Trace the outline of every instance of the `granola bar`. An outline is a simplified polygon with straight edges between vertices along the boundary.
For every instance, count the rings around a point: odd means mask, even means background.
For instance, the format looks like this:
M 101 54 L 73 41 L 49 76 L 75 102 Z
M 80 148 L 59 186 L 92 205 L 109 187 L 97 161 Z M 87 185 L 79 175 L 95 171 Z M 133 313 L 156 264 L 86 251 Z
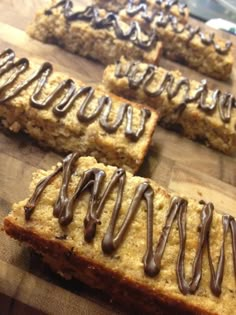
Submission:
M 121 166 L 133 172 L 137 171 L 142 162 L 147 151 L 157 122 L 157 115 L 155 111 L 110 94 L 103 90 L 89 86 L 78 80 L 71 79 L 65 74 L 53 70 L 53 66 L 47 62 L 39 64 L 30 61 L 26 58 L 15 59 L 14 50 L 8 49 L 0 55 L 0 120 L 4 126 L 15 132 L 24 131 L 44 145 L 51 147 L 60 152 L 78 152 L 82 155 L 93 155 L 102 162 Z
M 127 23 L 119 20 L 115 14 L 104 11 L 92 6 L 87 7 L 84 11 L 78 7 L 72 8 L 67 1 L 60 1 L 44 10 L 40 10 L 36 15 L 35 19 L 28 29 L 28 33 L 34 38 L 44 42 L 56 44 L 73 53 L 91 58 L 97 60 L 106 65 L 114 62 L 123 55 L 128 59 L 134 59 L 157 63 L 160 55 L 162 46 L 161 42 L 157 40 L 155 32 L 143 33 L 141 27 L 138 22 Z M 52 4 L 56 3 L 53 0 Z
M 134 176 L 124 170 L 98 163 L 91 157 L 77 159 L 77 154 L 70 154 L 64 161 L 51 171 L 39 171 L 35 173 L 31 187 L 31 198 L 13 205 L 13 211 L 4 219 L 4 230 L 12 237 L 27 244 L 42 255 L 51 268 L 67 279 L 73 277 L 82 281 L 94 288 L 103 290 L 122 305 L 126 304 L 131 314 L 147 314 L 180 315 L 184 314 L 225 315 L 234 314 L 236 306 L 235 296 L 236 292 L 235 280 L 236 262 L 236 221 L 232 216 L 215 212 L 213 202 L 199 202 L 167 191 L 152 180 Z
M 156 12 L 163 11 L 166 13 L 176 16 L 181 23 L 187 23 L 189 15 L 189 11 L 187 5 L 179 2 L 178 0 L 114 0 L 110 1 L 102 0 L 94 0 L 93 2 L 100 7 L 113 12 L 118 12 L 123 9 L 127 9 L 130 14 L 134 14 L 138 12 L 142 12 L 142 14 L 149 14 L 152 12 Z
M 110 65 L 105 69 L 103 79 L 106 88 L 118 95 L 137 100 L 156 109 L 160 116 L 160 123 L 165 127 L 174 129 L 182 133 L 191 139 L 195 140 L 199 140 L 216 149 L 228 154 L 236 152 L 236 102 L 234 96 L 229 93 L 224 93 L 217 89 L 213 91 L 208 88 L 207 82 L 204 78 L 201 82 L 190 80 L 182 75 L 179 71 L 168 71 L 162 68 L 149 64 L 138 62 L 129 62 L 123 59 L 115 65 Z
M 212 32 L 203 32 L 200 27 L 195 27 L 189 24 L 185 25 L 179 22 L 175 16 L 159 11 L 159 12 L 144 13 L 137 10 L 132 13 L 132 15 L 128 9 L 122 9 L 118 15 L 121 20 L 130 23 L 132 21 L 138 22 L 147 31 L 155 31 L 157 36 L 163 45 L 163 53 L 166 58 L 179 62 L 207 75 L 220 80 L 227 80 L 231 74 L 234 60 L 231 46 L 232 46 L 231 41 L 226 41 L 217 36 Z

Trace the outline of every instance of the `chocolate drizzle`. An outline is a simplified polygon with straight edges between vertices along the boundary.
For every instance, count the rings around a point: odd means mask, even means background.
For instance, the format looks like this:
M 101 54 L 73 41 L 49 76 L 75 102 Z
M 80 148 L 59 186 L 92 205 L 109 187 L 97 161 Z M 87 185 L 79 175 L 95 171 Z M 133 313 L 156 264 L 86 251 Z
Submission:
M 86 114 L 86 108 L 94 99 L 95 88 L 89 86 L 78 88 L 73 80 L 69 79 L 63 81 L 43 100 L 39 100 L 41 94 L 47 83 L 48 79 L 54 69 L 51 64 L 46 62 L 41 65 L 38 70 L 29 75 L 25 80 L 21 82 L 13 88 L 12 87 L 17 79 L 29 68 L 29 63 L 28 59 L 24 58 L 14 61 L 15 57 L 14 51 L 10 49 L 7 49 L 0 54 L 1 63 L 0 64 L 0 76 L 6 75 L 9 71 L 9 76 L 0 87 L 0 104 L 2 104 L 17 96 L 25 89 L 37 80 L 37 84 L 30 98 L 30 105 L 38 110 L 47 109 L 53 103 L 60 99 L 59 103 L 53 106 L 52 111 L 56 117 L 64 117 L 69 111 L 78 98 L 83 98 L 77 114 L 77 120 L 83 123 L 90 123 L 99 117 L 99 125 L 108 133 L 112 133 L 116 132 L 126 118 L 125 136 L 132 141 L 136 141 L 141 137 L 145 130 L 145 126 L 147 119 L 151 116 L 151 112 L 147 109 L 140 109 L 140 124 L 136 131 L 134 131 L 132 126 L 133 118 L 133 107 L 129 104 L 121 104 L 117 111 L 117 115 L 114 121 L 111 122 L 109 118 L 112 107 L 112 99 L 108 96 L 102 96 L 97 101 L 98 104 L 93 113 L 89 115 Z
M 236 102 L 234 96 L 229 93 L 223 93 L 218 89 L 213 91 L 211 95 L 212 100 L 210 104 L 207 103 L 207 99 L 209 95 L 208 87 L 206 79 L 202 80 L 195 92 L 190 97 L 190 81 L 186 77 L 182 77 L 177 81 L 171 72 L 166 72 L 163 78 L 160 78 L 160 84 L 151 89 L 150 88 L 154 79 L 157 78 L 157 67 L 151 64 L 147 66 L 146 70 L 140 70 L 139 66 L 139 62 L 132 62 L 127 65 L 126 69 L 122 69 L 121 63 L 117 61 L 115 75 L 116 78 L 120 78 L 127 77 L 130 88 L 135 89 L 141 87 L 147 96 L 152 97 L 157 97 L 164 93 L 166 93 L 169 100 L 173 99 L 178 94 L 180 90 L 184 90 L 184 96 L 175 111 L 179 113 L 183 112 L 189 103 L 196 102 L 199 108 L 208 114 L 212 114 L 217 109 L 222 121 L 229 124 L 232 112 L 232 111 L 236 106 Z
M 152 11 L 156 13 L 157 12 L 161 9 L 165 11 L 166 12 L 170 11 L 170 10 L 173 6 L 177 6 L 179 11 L 180 15 L 185 16 L 185 8 L 188 6 L 185 4 L 179 3 L 179 1 L 177 0 L 157 0 L 155 1 L 156 5 L 161 6 L 161 8 L 158 8 L 158 11 L 156 8 L 152 8 Z M 127 13 L 131 16 L 132 16 L 140 12 L 144 12 L 145 16 L 146 14 L 148 9 L 148 5 L 146 0 L 139 0 L 137 4 L 135 0 L 129 0 L 127 6 Z
M 102 191 L 106 174 L 103 170 L 96 168 L 89 169 L 82 174 L 76 188 L 71 197 L 68 196 L 68 189 L 70 181 L 74 173 L 75 164 L 78 157 L 76 153 L 66 156 L 61 166 L 57 168 L 54 172 L 39 183 L 25 207 L 25 219 L 30 220 L 44 190 L 57 175 L 62 171 L 62 182 L 58 197 L 54 207 L 53 215 L 58 218 L 59 222 L 62 226 L 69 225 L 73 219 L 73 214 L 76 200 L 87 190 L 90 194 L 90 198 L 87 212 L 84 221 L 84 237 L 86 242 L 91 242 L 96 235 L 96 225 L 101 223 L 100 218 L 105 207 L 105 203 L 110 193 L 116 188 L 116 196 L 110 220 L 102 241 L 102 249 L 105 254 L 110 255 L 121 246 L 136 214 L 140 207 L 141 201 L 144 200 L 147 208 L 147 225 L 146 248 L 143 258 L 144 270 L 147 275 L 151 277 L 158 275 L 161 270 L 162 260 L 174 222 L 177 221 L 179 236 L 179 250 L 176 265 L 176 276 L 179 289 L 184 295 L 189 294 L 194 294 L 199 287 L 202 276 L 203 253 L 207 253 L 211 277 L 210 286 L 212 293 L 216 296 L 221 295 L 221 290 L 224 272 L 225 252 L 225 243 L 228 232 L 231 232 L 234 272 L 236 278 L 236 221 L 231 215 L 222 215 L 223 234 L 223 238 L 217 265 L 216 269 L 214 268 L 210 248 L 210 233 L 214 210 L 213 204 L 201 202 L 202 206 L 200 217 L 200 226 L 198 230 L 199 235 L 196 247 L 196 252 L 192 266 L 192 276 L 189 282 L 185 276 L 185 253 L 187 234 L 186 223 L 187 225 L 187 218 L 188 204 L 186 200 L 180 197 L 176 196 L 171 199 L 163 228 L 156 246 L 153 245 L 153 228 L 154 204 L 154 192 L 150 183 L 146 180 L 137 186 L 131 202 L 123 221 L 115 235 L 115 231 L 122 203 L 123 193 L 126 183 L 126 172 L 122 169 L 117 169 Z
M 180 34 L 188 31 L 187 42 L 190 42 L 195 36 L 199 36 L 202 43 L 207 46 L 212 45 L 217 53 L 222 54 L 227 54 L 230 49 L 232 45 L 232 41 L 226 41 L 224 47 L 222 47 L 214 41 L 215 34 L 211 33 L 208 35 L 204 34 L 199 27 L 195 28 L 189 24 L 185 25 L 179 22 L 177 17 L 159 10 L 153 10 L 149 14 L 147 4 L 142 3 L 137 6 L 130 4 L 126 10 L 127 15 L 133 17 L 141 12 L 142 12 L 141 16 L 145 21 L 145 22 L 150 24 L 154 22 L 156 24 L 151 26 L 153 28 L 160 27 L 165 28 L 168 26 L 170 26 L 173 32 L 177 34 Z M 158 30 L 156 28 L 157 35 L 159 38 Z
M 139 47 L 144 49 L 148 49 L 152 47 L 160 37 L 156 28 L 151 27 L 151 33 L 146 35 L 149 39 L 141 39 L 141 32 L 140 24 L 136 21 L 132 21 L 127 31 L 123 30 L 120 22 L 119 15 L 109 11 L 104 17 L 99 17 L 99 9 L 95 6 L 88 6 L 84 11 L 76 12 L 72 12 L 73 4 L 72 0 L 62 0 L 45 12 L 46 16 L 52 14 L 52 10 L 61 6 L 66 21 L 71 22 L 79 20 L 83 20 L 89 22 L 93 28 L 113 28 L 117 38 L 128 40 L 130 40 Z M 136 6 L 132 0 L 128 2 L 128 5 L 126 11 L 127 14 L 132 17 L 142 12 L 141 17 L 149 24 L 154 21 L 156 26 L 164 28 L 170 26 L 173 32 L 180 34 L 184 32 L 188 32 L 187 42 L 190 42 L 195 36 L 199 36 L 202 43 L 207 46 L 212 45 L 217 53 L 222 54 L 227 54 L 232 45 L 232 41 L 226 41 L 224 47 L 222 47 L 214 41 L 215 34 L 211 33 L 208 35 L 204 34 L 199 27 L 195 28 L 190 25 L 185 25 L 179 22 L 177 17 L 174 16 L 165 12 L 169 8 L 174 5 L 178 5 L 179 10 L 181 14 L 184 14 L 185 6 L 180 4 L 175 0 L 164 1 L 162 0 L 157 0 L 156 3 L 160 5 L 165 3 L 165 11 L 158 10 L 154 9 L 151 13 L 148 13 L 148 5 L 142 1 Z
M 145 34 L 146 39 L 142 39 L 142 31 L 138 22 L 133 21 L 129 26 L 127 30 L 124 30 L 118 16 L 115 13 L 109 12 L 102 18 L 99 13 L 99 9 L 95 6 L 88 6 L 84 11 L 74 12 L 72 10 L 73 6 L 73 2 L 70 0 L 62 0 L 48 10 L 45 11 L 45 14 L 48 15 L 52 14 L 52 10 L 61 6 L 63 7 L 62 12 L 67 22 L 71 22 L 80 20 L 89 22 L 92 27 L 96 29 L 111 28 L 113 29 L 118 39 L 129 40 L 139 47 L 143 49 L 147 49 L 151 48 L 156 44 L 157 38 L 155 32 L 153 31 L 149 34 Z

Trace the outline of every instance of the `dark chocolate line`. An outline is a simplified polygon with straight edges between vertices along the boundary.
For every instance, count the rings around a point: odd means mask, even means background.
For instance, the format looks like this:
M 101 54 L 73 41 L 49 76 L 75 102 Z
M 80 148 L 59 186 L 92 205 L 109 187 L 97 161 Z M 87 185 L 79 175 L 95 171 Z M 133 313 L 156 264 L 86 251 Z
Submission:
M 94 111 L 94 112 L 89 115 L 86 114 L 86 109 L 91 102 L 95 99 L 95 89 L 89 85 L 78 89 L 75 83 L 71 78 L 63 81 L 43 100 L 39 100 L 43 89 L 46 87 L 48 79 L 53 71 L 53 66 L 47 62 L 43 63 L 39 68 L 31 74 L 23 81 L 19 83 L 13 89 L 12 86 L 21 74 L 29 69 L 29 60 L 23 57 L 15 62 L 15 54 L 13 50 L 7 49 L 0 54 L 0 58 L 2 61 L 0 64 L 0 77 L 7 74 L 9 71 L 9 76 L 0 87 L 0 105 L 18 96 L 22 91 L 26 89 L 37 80 L 37 84 L 30 98 L 30 103 L 31 107 L 41 110 L 46 109 L 59 98 L 61 100 L 52 107 L 52 111 L 55 116 L 60 118 L 65 116 L 78 98 L 83 99 L 79 108 L 76 114 L 78 121 L 85 123 L 92 123 L 95 119 L 99 118 L 99 125 L 108 133 L 115 133 L 126 119 L 124 135 L 132 141 L 137 141 L 141 137 L 145 130 L 146 122 L 151 115 L 151 112 L 147 109 L 140 109 L 140 124 L 136 131 L 132 130 L 133 114 L 133 107 L 129 104 L 121 104 L 117 112 L 117 116 L 112 123 L 109 119 L 112 106 L 112 99 L 108 96 L 103 96 L 97 99 L 97 106 Z
M 69 0 L 62 0 L 45 12 L 46 16 L 52 14 L 52 10 L 62 6 L 62 12 L 65 18 L 69 22 L 80 20 L 88 21 L 94 29 L 105 28 L 110 28 L 112 27 L 117 37 L 124 40 L 130 40 L 142 49 L 149 49 L 159 40 L 158 27 L 166 28 L 167 26 L 171 27 L 174 33 L 180 34 L 186 31 L 189 33 L 187 43 L 191 41 L 195 36 L 199 36 L 202 43 L 207 46 L 212 45 L 217 53 L 224 55 L 228 53 L 232 45 L 232 41 L 226 41 L 224 47 L 222 47 L 214 41 L 215 34 L 211 33 L 207 35 L 201 31 L 199 27 L 195 28 L 188 24 L 184 25 L 178 21 L 178 18 L 161 10 L 153 10 L 149 16 L 148 11 L 148 6 L 143 2 L 134 6 L 133 1 L 129 1 L 126 11 L 127 15 L 133 17 L 141 12 L 142 12 L 141 16 L 149 25 L 155 21 L 155 26 L 151 25 L 149 34 L 143 32 L 149 38 L 146 40 L 141 39 L 141 29 L 140 24 L 136 21 L 131 22 L 127 31 L 124 31 L 121 26 L 119 15 L 112 12 L 108 12 L 105 17 L 99 17 L 99 9 L 95 6 L 88 6 L 85 10 L 78 12 L 73 12 L 73 1 Z M 165 8 L 168 8 L 178 3 L 177 1 L 167 1 Z M 184 13 L 185 6 L 178 5 L 180 12 Z M 161 3 L 164 1 L 157 1 L 157 3 Z M 181 6 L 183 9 L 181 12 Z
M 62 169 L 62 166 L 59 166 L 54 172 L 48 176 L 44 178 L 38 183 L 32 196 L 28 201 L 24 208 L 25 212 L 25 218 L 26 220 L 30 220 L 31 216 L 32 215 L 39 200 L 43 192 L 46 188 L 49 183 L 51 183 L 51 182 Z
M 100 17 L 99 13 L 99 9 L 95 6 L 88 6 L 85 10 L 77 12 L 73 12 L 73 2 L 70 0 L 62 0 L 48 10 L 45 11 L 45 15 L 51 15 L 53 10 L 61 6 L 65 19 L 69 22 L 77 21 L 80 20 L 88 22 L 93 28 L 98 29 L 102 29 L 106 28 L 108 29 L 112 28 L 115 33 L 117 38 L 124 40 L 129 40 L 139 47 L 143 49 L 150 49 L 156 44 L 157 40 L 156 33 L 152 31 L 148 34 L 141 31 L 140 24 L 137 22 L 133 22 L 129 25 L 127 30 L 124 30 L 121 25 L 122 24 L 118 17 L 115 13 L 109 12 L 104 17 Z M 147 36 L 147 39 L 141 39 L 141 32 Z
M 208 253 L 209 268 L 211 273 L 210 288 L 212 292 L 215 296 L 220 296 L 224 273 L 225 257 L 225 245 L 227 234 L 231 232 L 234 271 L 236 276 L 236 221 L 232 216 L 226 215 L 222 215 L 223 237 L 222 244 L 216 270 L 214 267 L 212 257 L 210 251 L 210 233 L 214 210 L 213 204 L 201 202 L 202 206 L 200 217 L 201 222 L 198 231 L 199 235 L 196 249 L 196 253 L 192 265 L 192 277 L 188 281 L 185 276 L 185 257 L 187 233 L 187 213 L 188 205 L 186 200 L 180 197 L 176 196 L 171 199 L 164 225 L 155 249 L 153 245 L 153 236 L 154 192 L 152 187 L 149 182 L 145 181 L 137 185 L 137 186 L 125 216 L 119 228 L 115 233 L 123 198 L 123 193 L 126 183 L 126 172 L 122 169 L 117 169 L 113 174 L 106 187 L 103 189 L 106 174 L 103 170 L 96 168 L 88 169 L 82 174 L 75 190 L 69 198 L 68 193 L 68 189 L 70 181 L 73 175 L 75 164 L 78 157 L 76 154 L 71 154 L 63 160 L 61 167 L 40 182 L 25 207 L 25 220 L 30 219 L 41 196 L 46 187 L 59 172 L 62 172 L 62 180 L 57 201 L 54 208 L 54 213 L 63 227 L 72 223 L 75 203 L 83 192 L 89 191 L 90 195 L 89 203 L 86 215 L 84 221 L 84 237 L 86 242 L 91 242 L 96 235 L 96 225 L 101 223 L 100 218 L 106 205 L 106 201 L 109 195 L 116 187 L 116 196 L 109 224 L 103 238 L 101 246 L 104 253 L 111 256 L 123 243 L 136 214 L 140 208 L 140 205 L 143 199 L 146 205 L 147 213 L 147 221 L 146 250 L 143 257 L 144 271 L 148 276 L 153 277 L 157 276 L 161 270 L 162 259 L 168 242 L 169 236 L 175 221 L 177 221 L 179 236 L 179 250 L 176 262 L 176 276 L 179 289 L 184 295 L 189 294 L 194 294 L 198 290 L 202 276 L 202 265 L 204 252 Z
M 127 15 L 133 17 L 141 12 L 142 12 L 141 16 L 145 21 L 147 23 L 151 25 L 151 29 L 155 30 L 158 38 L 159 38 L 158 29 L 156 28 L 160 27 L 167 28 L 165 27 L 170 26 L 173 32 L 177 34 L 180 34 L 186 31 L 189 32 L 187 42 L 190 42 L 195 36 L 199 36 L 202 43 L 207 46 L 212 45 L 217 53 L 222 54 L 227 54 L 230 49 L 232 45 L 232 41 L 225 41 L 225 47 L 218 46 L 220 45 L 215 42 L 215 33 L 211 33 L 207 35 L 201 31 L 200 27 L 195 28 L 188 24 L 185 25 L 179 22 L 177 17 L 160 10 L 153 10 L 150 15 L 148 12 L 148 6 L 143 3 L 136 7 L 132 7 L 128 6 L 126 10 Z M 154 21 L 156 25 L 152 24 Z
M 156 0 L 155 3 L 160 6 L 164 4 L 164 7 L 162 8 L 153 10 L 153 12 L 159 11 L 160 9 L 165 11 L 167 14 L 173 6 L 177 6 L 179 11 L 180 15 L 185 16 L 185 8 L 188 6 L 185 4 L 179 3 L 179 1 L 177 0 Z M 146 2 L 146 0 L 140 0 L 138 4 L 134 3 L 137 1 L 133 0 L 129 0 L 127 6 L 127 13 L 131 16 L 141 12 L 143 12 L 145 15 L 148 10 L 148 5 Z
M 203 110 L 207 114 L 209 115 L 217 109 L 222 121 L 229 124 L 233 109 L 236 107 L 236 102 L 234 96 L 229 93 L 223 93 L 218 89 L 213 91 L 212 96 L 212 100 L 210 104 L 205 103 L 209 93 L 207 82 L 207 80 L 203 79 L 191 97 L 190 94 L 190 89 L 191 87 L 189 79 L 182 77 L 178 80 L 176 80 L 172 73 L 167 71 L 165 75 L 162 79 L 159 85 L 155 87 L 155 89 L 150 90 L 150 87 L 155 77 L 157 77 L 157 67 L 151 64 L 147 66 L 146 70 L 140 71 L 139 62 L 132 62 L 127 65 L 126 69 L 122 69 L 121 63 L 117 61 L 115 72 L 115 77 L 120 78 L 127 77 L 130 88 L 134 89 L 138 88 L 142 88 L 146 95 L 150 97 L 157 97 L 166 92 L 169 100 L 173 99 L 181 90 L 184 90 L 184 96 L 178 106 L 181 112 L 187 107 L 187 104 L 196 102 L 199 109 Z

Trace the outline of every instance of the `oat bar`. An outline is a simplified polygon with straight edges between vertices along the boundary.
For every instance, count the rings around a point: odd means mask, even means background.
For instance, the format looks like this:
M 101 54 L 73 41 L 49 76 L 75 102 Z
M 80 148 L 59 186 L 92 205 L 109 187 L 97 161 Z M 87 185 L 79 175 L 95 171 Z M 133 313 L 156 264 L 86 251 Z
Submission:
M 173 15 L 177 17 L 180 22 L 185 23 L 187 22 L 189 15 L 189 11 L 186 4 L 181 3 L 177 0 L 114 0 L 110 1 L 102 0 L 94 0 L 94 3 L 100 7 L 110 11 L 118 12 L 123 9 L 127 9 L 131 15 L 136 13 L 134 12 L 142 12 L 142 14 L 150 13 L 155 12 L 159 12 L 160 10 Z
M 13 206 L 13 211 L 4 219 L 4 230 L 12 237 L 27 244 L 42 255 L 51 268 L 66 278 L 74 277 L 93 287 L 104 290 L 115 300 L 127 305 L 130 313 L 147 314 L 178 315 L 182 314 L 233 315 L 236 308 L 236 287 L 235 282 L 236 260 L 236 221 L 232 216 L 217 214 L 211 202 L 198 202 L 167 191 L 151 180 L 133 176 L 122 169 L 104 165 L 89 157 L 77 159 L 77 154 L 70 154 L 64 161 L 51 171 L 39 171 L 35 173 L 31 187 L 32 197 Z
M 149 64 L 138 62 L 128 62 L 123 59 L 115 65 L 108 66 L 105 70 L 103 78 L 106 88 L 118 95 L 137 100 L 142 103 L 150 106 L 154 108 L 159 112 L 161 125 L 168 128 L 176 129 L 191 139 L 203 141 L 208 145 L 225 153 L 232 153 L 236 152 L 236 102 L 234 96 L 229 93 L 224 93 L 217 89 L 213 91 L 208 88 L 207 82 L 204 78 L 201 82 L 190 80 L 182 75 L 179 71 L 168 71 L 162 68 Z
M 40 64 L 34 63 L 25 58 L 16 59 L 13 51 L 9 49 L 0 54 L 0 119 L 4 126 L 15 132 L 23 130 L 44 145 L 51 147 L 60 152 L 78 151 L 82 155 L 93 155 L 102 162 L 121 166 L 133 172 L 137 171 L 148 149 L 157 121 L 157 115 L 155 111 L 110 94 L 105 91 L 87 85 L 77 80 L 73 80 L 63 73 L 53 71 L 53 66 L 47 62 Z
M 155 30 L 157 37 L 162 41 L 164 57 L 179 62 L 207 75 L 220 80 L 225 80 L 231 75 L 234 60 L 230 41 L 226 41 L 216 36 L 213 32 L 209 33 L 203 31 L 198 27 L 194 27 L 189 24 L 185 25 L 179 22 L 175 16 L 161 12 L 153 12 L 145 14 L 142 12 L 137 11 L 132 14 L 127 9 L 123 9 L 119 13 L 120 20 L 130 23 L 134 21 L 138 22 L 146 31 Z
M 34 38 L 44 42 L 54 43 L 73 53 L 88 57 L 97 60 L 106 65 L 116 61 L 123 55 L 128 59 L 134 59 L 143 60 L 148 62 L 157 63 L 161 52 L 162 44 L 157 40 L 154 30 L 144 35 L 138 22 L 132 22 L 129 24 L 119 20 L 115 14 L 107 12 L 103 10 L 98 10 L 96 7 L 90 6 L 81 11 L 80 7 L 71 8 L 68 1 L 60 1 L 46 9 L 38 12 L 33 23 L 28 29 L 28 33 Z

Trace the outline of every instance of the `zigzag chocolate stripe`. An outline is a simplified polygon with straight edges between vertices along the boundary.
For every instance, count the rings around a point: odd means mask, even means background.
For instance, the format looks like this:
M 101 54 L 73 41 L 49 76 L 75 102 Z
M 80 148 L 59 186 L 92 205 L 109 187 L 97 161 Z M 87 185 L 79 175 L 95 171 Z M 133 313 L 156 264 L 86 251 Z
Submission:
M 155 43 L 157 42 L 157 38 L 154 31 L 149 34 L 144 34 L 148 37 L 145 41 L 140 37 L 142 32 L 139 23 L 135 21 L 130 24 L 128 30 L 123 30 L 120 24 L 119 18 L 116 14 L 111 12 L 107 13 L 105 17 L 100 18 L 98 8 L 95 6 L 88 6 L 84 11 L 76 12 L 72 12 L 73 2 L 70 0 L 62 0 L 48 10 L 45 11 L 45 14 L 48 15 L 52 14 L 52 10 L 61 6 L 63 7 L 62 11 L 66 20 L 69 22 L 80 20 L 84 20 L 90 22 L 91 26 L 98 29 L 101 28 L 113 28 L 117 38 L 125 40 L 130 40 L 139 47 L 143 49 L 147 49 L 152 48 Z
M 189 24 L 185 25 L 179 22 L 178 23 L 178 18 L 170 14 L 166 14 L 165 12 L 158 10 L 154 10 L 148 14 L 148 6 L 143 3 L 136 6 L 131 3 L 126 10 L 127 14 L 132 17 L 142 12 L 141 17 L 148 23 L 152 23 L 155 19 L 155 25 L 151 25 L 154 26 L 166 28 L 167 26 L 171 26 L 173 32 L 179 34 L 180 34 L 186 31 L 188 34 L 187 42 L 191 41 L 195 36 L 199 36 L 203 44 L 207 46 L 213 45 L 216 52 L 220 54 L 227 54 L 230 49 L 232 45 L 231 41 L 225 41 L 225 47 L 221 47 L 214 41 L 215 33 L 210 33 L 207 37 L 201 30 L 199 26 L 195 28 Z M 158 28 L 157 31 L 157 38 L 158 36 Z
M 63 95 L 58 104 L 54 105 L 53 110 L 53 114 L 58 117 L 64 117 L 68 112 L 78 98 L 84 97 L 84 98 L 76 114 L 78 121 L 86 123 L 90 123 L 95 119 L 99 117 L 100 126 L 108 133 L 112 133 L 116 132 L 126 118 L 126 123 L 125 136 L 129 138 L 132 141 L 136 141 L 143 135 L 145 128 L 146 120 L 150 117 L 151 113 L 149 110 L 144 108 L 140 110 L 140 124 L 136 131 L 133 131 L 132 123 L 133 121 L 133 108 L 129 103 L 122 104 L 118 110 L 116 120 L 111 123 L 109 119 L 109 115 L 112 107 L 112 99 L 108 96 L 103 96 L 99 98 L 97 102 L 98 104 L 94 112 L 89 115 L 85 114 L 87 107 L 94 97 L 95 88 L 88 86 L 82 87 L 78 89 L 74 81 L 69 79 L 63 81 L 43 100 L 39 100 L 40 95 L 47 82 L 48 79 L 53 71 L 53 66 L 47 62 L 43 63 L 38 70 L 33 73 L 25 80 L 12 89 L 11 87 L 17 78 L 29 68 L 29 60 L 24 57 L 14 62 L 15 56 L 14 50 L 8 49 L 0 54 L 0 58 L 4 60 L 0 64 L 0 77 L 9 72 L 10 74 L 6 80 L 0 87 L 0 95 L 5 94 L 0 99 L 0 105 L 15 97 L 23 90 L 25 89 L 36 80 L 38 81 L 35 89 L 33 93 L 30 97 L 30 105 L 35 108 L 39 109 L 46 109 L 61 95 Z M 106 107 L 105 113 L 103 112 Z
M 177 82 L 171 72 L 166 72 L 164 78 L 161 78 L 160 86 L 157 86 L 155 90 L 150 91 L 149 87 L 156 74 L 157 67 L 153 65 L 148 65 L 145 71 L 141 72 L 139 68 L 138 69 L 139 62 L 131 62 L 123 72 L 122 71 L 120 62 L 117 62 L 115 74 L 117 78 L 127 77 L 128 79 L 130 88 L 134 88 L 141 87 L 148 96 L 155 97 L 160 95 L 163 93 L 167 93 L 168 97 L 170 100 L 176 96 L 182 88 L 184 90 L 185 94 L 182 100 L 177 109 L 177 111 L 182 112 L 186 108 L 188 103 L 196 102 L 199 108 L 207 113 L 211 113 L 216 110 L 218 110 L 221 118 L 224 123 L 226 123 L 230 121 L 231 116 L 233 108 L 236 108 L 236 103 L 235 99 L 233 95 L 229 93 L 223 93 L 218 89 L 213 91 L 212 96 L 212 100 L 211 104 L 207 104 L 206 100 L 208 96 L 208 91 L 207 80 L 202 80 L 192 97 L 190 94 L 190 81 L 186 77 L 182 77 Z
M 178 6 L 178 10 L 181 15 L 184 16 L 185 14 L 185 8 L 188 6 L 185 4 L 181 3 L 180 4 L 178 0 L 157 0 L 154 2 L 158 5 L 162 6 L 163 10 L 168 12 L 173 6 Z M 134 15 L 137 13 L 142 12 L 146 13 L 148 8 L 148 3 L 147 5 L 146 0 L 140 0 L 138 4 L 137 4 L 135 0 L 129 0 L 128 2 L 127 9 L 127 13 L 130 15 Z
M 111 254 L 125 241 L 125 237 L 142 200 L 145 201 L 147 209 L 147 227 L 146 250 L 143 257 L 144 269 L 145 273 L 152 278 L 160 272 L 162 259 L 173 223 L 177 220 L 179 235 L 179 251 L 177 259 L 176 268 L 177 280 L 180 291 L 184 294 L 192 294 L 196 292 L 200 284 L 202 273 L 202 266 L 203 254 L 206 248 L 208 254 L 208 258 L 211 276 L 210 286 L 212 293 L 216 296 L 220 296 L 224 272 L 225 250 L 225 241 L 228 233 L 231 232 L 234 268 L 236 273 L 236 221 L 231 215 L 222 215 L 223 235 L 222 244 L 216 269 L 214 267 L 210 249 L 210 242 L 209 237 L 213 218 L 214 208 L 212 203 L 205 203 L 201 201 L 202 207 L 198 243 L 196 246 L 196 252 L 192 267 L 192 280 L 188 283 L 185 277 L 185 270 L 184 266 L 186 241 L 187 233 L 186 227 L 187 215 L 187 201 L 179 196 L 173 197 L 167 210 L 166 220 L 156 246 L 153 246 L 153 235 L 154 191 L 150 183 L 146 180 L 137 186 L 135 192 L 124 219 L 119 229 L 115 235 L 115 230 L 122 202 L 123 192 L 126 187 L 126 172 L 122 169 L 117 169 L 114 173 L 101 195 L 101 190 L 106 176 L 106 172 L 97 168 L 92 168 L 85 171 L 81 176 L 76 188 L 71 197 L 68 196 L 68 189 L 71 178 L 73 176 L 75 163 L 78 158 L 78 154 L 74 153 L 67 156 L 60 167 L 55 170 L 51 175 L 41 180 L 25 207 L 25 219 L 29 221 L 44 190 L 59 173 L 62 173 L 62 181 L 58 197 L 54 206 L 53 215 L 57 218 L 62 226 L 68 225 L 72 222 L 75 203 L 80 197 L 81 193 L 87 190 L 91 195 L 87 212 L 84 221 L 84 237 L 86 242 L 91 242 L 96 235 L 96 227 L 99 223 L 104 209 L 106 200 L 113 189 L 117 186 L 117 193 L 109 224 L 102 241 L 102 249 L 105 254 Z

